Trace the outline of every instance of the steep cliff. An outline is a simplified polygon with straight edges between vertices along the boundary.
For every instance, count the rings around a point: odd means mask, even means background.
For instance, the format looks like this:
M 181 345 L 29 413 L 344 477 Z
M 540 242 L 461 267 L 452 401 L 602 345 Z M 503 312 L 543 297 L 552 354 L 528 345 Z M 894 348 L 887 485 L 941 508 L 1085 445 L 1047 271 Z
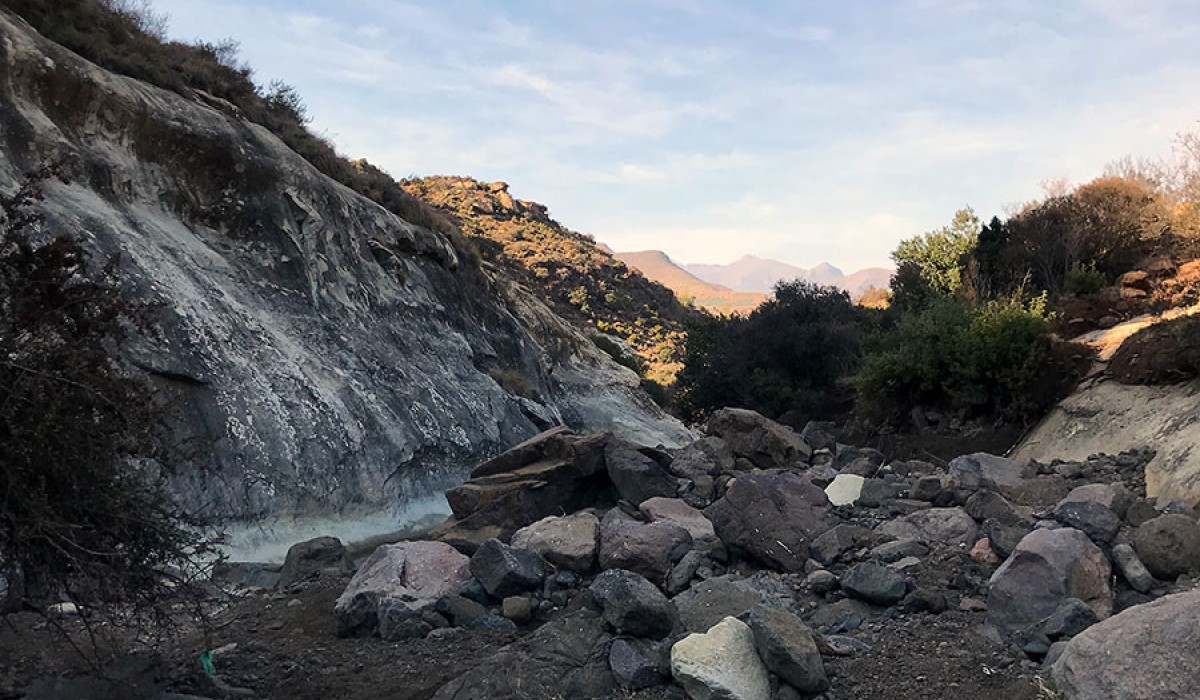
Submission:
M 155 323 L 128 355 L 131 370 L 148 375 L 161 395 L 173 441 L 198 447 L 199 458 L 171 477 L 174 490 L 186 505 L 238 522 L 388 511 L 457 480 L 477 461 L 552 424 L 565 423 L 582 430 L 611 429 L 641 442 L 677 445 L 688 437 L 683 426 L 659 410 L 639 388 L 636 374 L 618 365 L 522 287 L 452 244 L 446 236 L 412 224 L 323 175 L 263 127 L 245 121 L 233 105 L 200 92 L 185 97 L 104 70 L 44 38 L 10 13 L 0 10 L 0 187 L 9 191 L 25 172 L 46 162 L 60 162 L 65 178 L 46 185 L 46 228 L 81 235 L 101 260 L 118 256 L 127 292 L 158 303 Z

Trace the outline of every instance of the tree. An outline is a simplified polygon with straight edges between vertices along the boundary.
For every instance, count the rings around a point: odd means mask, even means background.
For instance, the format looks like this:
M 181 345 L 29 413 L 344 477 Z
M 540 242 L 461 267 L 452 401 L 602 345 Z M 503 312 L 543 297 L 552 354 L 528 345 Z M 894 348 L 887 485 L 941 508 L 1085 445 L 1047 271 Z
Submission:
M 856 368 L 859 352 L 860 316 L 871 311 L 853 305 L 846 292 L 797 280 L 776 285 L 773 298 L 756 308 L 749 316 L 708 318 L 689 328 L 682 369 L 677 377 L 677 407 L 686 418 L 696 419 L 712 409 L 728 406 L 751 408 L 775 418 L 791 410 L 826 418 L 839 409 L 843 391 L 838 384 Z
M 958 211 L 949 225 L 903 241 L 891 255 L 898 271 L 892 286 L 894 294 L 893 303 L 901 307 L 919 305 L 930 294 L 952 294 L 962 286 L 964 261 L 975 245 L 980 231 L 979 217 L 969 207 Z M 906 273 L 899 274 L 902 267 Z
M 22 604 L 38 608 L 63 596 L 92 612 L 109 611 L 114 619 L 161 618 L 190 588 L 184 584 L 213 552 L 216 541 L 202 534 L 202 523 L 176 508 L 164 489 L 165 474 L 178 456 L 156 438 L 156 402 L 147 385 L 126 375 L 114 358 L 146 310 L 123 295 L 116 278 L 116 261 L 94 270 L 78 240 L 68 235 L 44 236 L 34 206 L 41 198 L 41 182 L 51 175 L 44 169 L 12 195 L 0 197 L 0 575 L 10 582 L 23 582 Z

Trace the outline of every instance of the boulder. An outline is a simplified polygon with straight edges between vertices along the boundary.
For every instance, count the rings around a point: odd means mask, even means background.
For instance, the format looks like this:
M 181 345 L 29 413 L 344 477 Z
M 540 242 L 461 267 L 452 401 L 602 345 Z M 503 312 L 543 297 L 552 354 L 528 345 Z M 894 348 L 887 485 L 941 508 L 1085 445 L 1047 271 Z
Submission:
M 490 539 L 483 543 L 471 558 L 469 566 L 471 574 L 479 580 L 488 594 L 496 598 L 502 598 L 533 590 L 539 589 L 547 571 L 545 562 L 539 554 L 530 550 L 515 548 L 505 544 L 496 539 Z
M 615 639 L 611 645 L 609 655 L 609 664 L 615 679 L 620 687 L 628 691 L 635 691 L 665 684 L 670 680 L 663 672 L 666 666 L 659 657 L 665 657 L 665 648 L 661 644 L 639 639 Z
M 513 534 L 511 541 L 513 547 L 535 551 L 551 564 L 561 568 L 581 573 L 587 573 L 595 567 L 598 544 L 599 519 L 588 511 L 566 516 L 549 516 L 520 529 Z
M 675 643 L 671 650 L 671 674 L 693 700 L 770 700 L 770 685 L 768 673 L 755 648 L 754 637 L 750 627 L 736 618 L 728 616 L 705 633 L 694 633 Z
M 687 530 L 695 541 L 706 541 L 717 539 L 713 525 L 703 512 L 689 505 L 681 499 L 671 498 L 655 497 L 645 500 L 639 507 L 640 512 L 651 522 L 663 521 L 673 523 Z
M 990 579 L 988 598 L 989 621 L 1003 631 L 1011 631 L 1037 623 L 1051 615 L 1068 598 L 1078 598 L 1088 604 L 1099 618 L 1109 617 L 1112 609 L 1112 593 L 1108 583 L 1111 571 L 1107 557 L 1085 534 L 1072 528 L 1036 529 L 1023 538 L 1012 554 Z
M 661 639 L 670 633 L 677 620 L 675 608 L 659 589 L 643 577 L 625 570 L 613 569 L 599 574 L 589 588 L 590 593 L 602 609 L 603 620 L 618 634 L 646 638 Z
M 1165 596 L 1150 603 L 1133 607 L 1094 625 L 1071 640 L 1051 669 L 1051 679 L 1064 700 L 1097 700 L 1103 698 L 1119 698 L 1123 700 L 1188 700 L 1195 697 L 1196 690 L 1200 685 L 1200 628 L 1195 621 L 1200 618 L 1200 590 Z
M 1167 514 L 1148 520 L 1138 527 L 1133 539 L 1133 546 L 1139 558 L 1152 575 L 1163 580 L 1173 580 L 1180 575 L 1200 568 L 1200 525 L 1184 514 Z
M 315 578 L 324 570 L 331 570 L 343 574 L 353 571 L 353 565 L 341 540 L 336 537 L 325 536 L 294 544 L 287 552 L 284 563 L 280 572 L 279 587 L 283 588 Z
M 790 686 L 806 694 L 816 694 L 825 691 L 829 686 L 821 658 L 810 629 L 800 618 L 782 609 L 759 605 L 751 609 L 747 617 L 747 622 L 752 631 L 759 656 L 768 670 L 774 673 Z
M 432 533 L 433 538 L 449 543 L 466 552 L 472 552 L 490 537 L 508 541 L 516 530 L 549 516 L 614 502 L 616 494 L 606 468 L 605 449 L 612 435 L 605 433 L 580 436 L 560 427 L 541 434 L 478 466 L 466 482 L 445 492 L 453 517 Z
M 669 463 L 669 458 L 650 448 L 643 448 L 623 440 L 611 437 L 605 449 L 605 457 L 608 475 L 621 499 L 635 506 L 651 498 L 658 497 L 675 498 L 679 487 L 675 478 L 654 457 Z
M 387 640 L 406 620 L 418 618 L 422 612 L 434 608 L 439 600 L 445 596 L 458 593 L 470 577 L 470 560 L 444 542 L 412 541 L 378 547 L 359 569 L 336 602 L 335 613 L 337 634 L 342 637 L 364 637 L 378 633 Z
M 840 578 L 841 589 L 852 597 L 879 606 L 888 606 L 893 605 L 903 599 L 907 591 L 907 584 L 904 578 L 892 569 L 873 562 L 864 562 L 851 568 Z
M 1013 487 L 1018 485 L 1022 478 L 1022 467 L 1012 459 L 981 452 L 957 457 L 948 463 L 948 473 L 951 483 L 956 487 L 972 491 L 982 488 L 998 490 L 1004 487 Z
M 756 471 L 741 476 L 734 481 L 725 494 L 704 512 L 713 524 L 717 534 L 726 544 L 777 570 L 792 572 L 802 570 L 809 553 L 809 543 L 835 524 L 829 515 L 829 503 L 823 491 L 799 475 L 784 471 Z
M 753 411 L 734 408 L 726 408 L 715 412 L 707 422 L 707 434 L 721 438 L 727 442 L 735 456 L 747 459 L 760 469 L 790 468 L 808 465 L 812 450 L 806 441 L 792 430 Z
M 734 465 L 734 458 L 732 449 L 726 441 L 718 437 L 710 436 L 695 441 L 678 451 L 668 468 L 671 473 L 678 477 L 693 480 L 703 476 L 713 477 L 725 472 L 733 471 Z
M 968 546 L 977 541 L 978 527 L 974 520 L 961 507 L 933 508 L 921 510 L 883 524 L 878 527 L 877 531 L 902 539 L 915 539 L 928 543 L 938 543 L 960 546 Z
M 727 575 L 706 580 L 675 596 L 672 600 L 684 629 L 690 632 L 704 632 L 724 618 L 741 616 L 756 605 L 764 602 L 765 598 L 763 594 L 750 588 L 740 579 Z
M 527 700 L 531 698 L 568 698 L 584 700 L 608 697 L 616 683 L 609 665 L 610 646 L 614 638 L 607 631 L 599 613 L 585 608 L 551 621 L 527 636 L 505 647 L 466 673 L 441 687 L 432 700 Z
M 673 523 L 663 521 L 651 523 L 643 523 L 624 513 L 618 508 L 613 508 L 602 519 L 600 527 L 599 561 L 601 569 L 623 569 L 634 572 L 658 584 L 664 581 L 673 566 L 692 548 L 693 540 L 687 530 Z

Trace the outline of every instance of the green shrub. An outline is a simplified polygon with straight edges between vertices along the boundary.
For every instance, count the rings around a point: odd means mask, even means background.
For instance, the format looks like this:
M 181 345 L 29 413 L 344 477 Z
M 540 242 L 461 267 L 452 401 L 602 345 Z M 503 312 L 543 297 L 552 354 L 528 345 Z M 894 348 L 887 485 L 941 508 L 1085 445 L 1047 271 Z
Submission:
M 1077 262 L 1069 270 L 1065 286 L 1065 293 L 1080 296 L 1093 294 L 1104 288 L 1108 283 L 1104 274 L 1098 270 L 1094 262 L 1085 263 Z
M 677 378 L 676 408 L 687 419 L 698 419 L 709 411 L 726 406 L 750 408 L 775 418 L 793 410 L 825 419 L 832 416 L 842 398 L 841 380 L 855 369 L 859 354 L 859 341 L 864 315 L 871 311 L 853 305 L 845 292 L 800 281 L 776 285 L 774 298 L 761 305 L 748 316 L 710 317 L 690 325 L 683 360 L 684 366 Z
M 1049 319 L 1044 295 L 1025 303 L 1017 299 L 989 302 L 974 308 L 962 299 L 944 296 L 931 301 L 923 310 L 901 317 L 896 326 L 874 338 L 858 378 L 860 412 L 873 418 L 897 418 L 917 406 L 967 410 L 975 414 L 999 414 L 1014 418 L 1030 417 L 1047 407 L 1039 387 L 1050 359 Z

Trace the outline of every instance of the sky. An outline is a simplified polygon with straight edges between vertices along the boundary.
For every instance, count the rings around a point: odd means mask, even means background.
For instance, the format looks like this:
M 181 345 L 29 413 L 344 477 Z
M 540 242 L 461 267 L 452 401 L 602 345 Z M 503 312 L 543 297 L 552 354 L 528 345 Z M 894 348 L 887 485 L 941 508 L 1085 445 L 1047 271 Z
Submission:
M 366 158 L 396 176 L 446 174 L 509 182 L 512 195 L 545 203 L 555 219 L 620 251 L 661 249 L 681 263 L 726 263 L 748 253 L 809 267 L 826 260 L 846 270 L 886 264 L 899 240 L 944 225 L 966 204 L 986 219 L 1040 196 L 1045 181 L 1064 178 L 1079 184 L 1100 175 L 1105 164 L 1125 155 L 1166 157 L 1178 132 L 1200 130 L 1200 3 L 1188 0 L 817 0 L 719 2 L 706 0 L 547 0 L 540 2 L 460 0 L 414 3 L 386 0 L 151 0 L 156 11 L 169 15 L 169 34 L 183 40 L 233 38 L 261 84 L 278 78 L 296 87 L 308 106 L 314 130 L 330 138 L 344 156 Z

